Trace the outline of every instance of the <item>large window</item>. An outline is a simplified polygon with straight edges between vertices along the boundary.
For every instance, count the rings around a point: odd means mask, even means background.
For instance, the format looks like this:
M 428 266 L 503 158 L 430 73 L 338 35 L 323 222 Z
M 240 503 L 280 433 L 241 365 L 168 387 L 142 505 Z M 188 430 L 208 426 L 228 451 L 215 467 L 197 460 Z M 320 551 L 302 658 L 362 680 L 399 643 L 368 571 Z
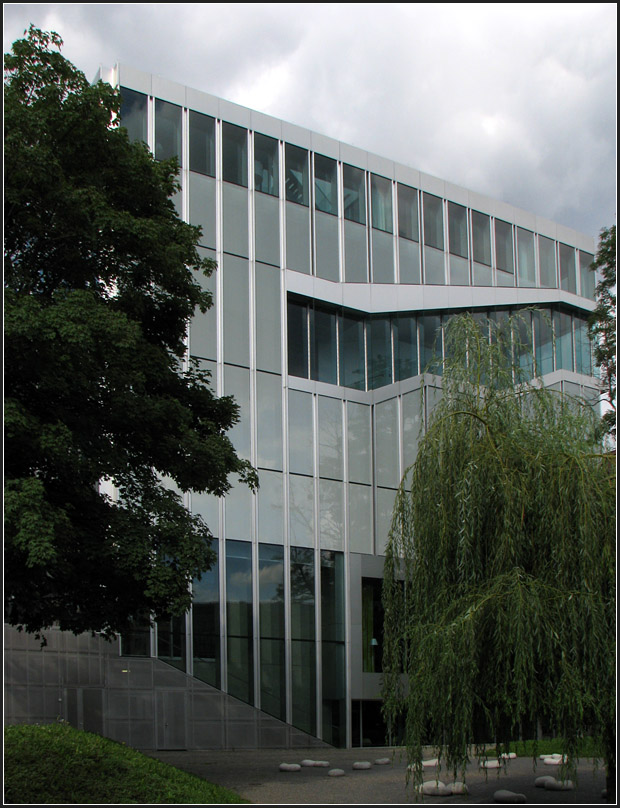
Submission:
M 496 218 L 495 223 L 495 238 L 496 264 L 498 272 L 498 285 L 514 285 L 514 265 L 513 244 L 512 225 Z
M 259 192 L 274 196 L 279 196 L 278 145 L 278 141 L 270 137 L 255 133 L 254 138 L 254 167 L 255 189 Z
M 285 663 L 284 642 L 284 549 L 281 545 L 259 544 L 259 569 L 260 679 L 261 709 L 281 720 L 286 720 Z
M 287 309 L 288 331 L 288 374 L 308 379 L 308 306 L 304 303 L 289 300 Z
M 309 206 L 308 162 L 308 151 L 298 147 L 287 143 L 285 149 L 285 175 L 286 197 L 287 201 L 296 203 L 305 206 Z
M 406 239 L 418 242 L 419 238 L 418 215 L 418 196 L 416 190 L 408 186 L 399 183 L 397 187 L 398 191 L 398 212 L 399 236 Z
M 322 650 L 322 686 L 323 740 L 335 746 L 344 746 L 346 742 L 346 710 L 344 588 L 344 560 L 343 553 L 323 550 L 320 555 L 321 561 L 321 628 Z
M 472 210 L 472 229 L 473 251 L 474 261 L 487 266 L 491 266 L 490 218 L 489 216 Z
M 195 677 L 217 688 L 221 688 L 220 673 L 220 630 L 219 565 L 217 559 L 210 569 L 202 575 L 200 580 L 195 580 L 192 587 L 193 603 L 192 610 L 193 630 L 193 672 Z
M 557 286 L 556 268 L 556 259 L 555 242 L 552 240 L 543 236 L 538 236 L 539 250 L 540 282 L 541 287 L 554 288 Z
M 148 142 L 147 117 L 148 99 L 146 95 L 123 87 L 121 87 L 121 108 L 120 112 L 121 126 L 126 128 L 130 140 Z
M 189 115 L 189 144 L 190 170 L 202 174 L 213 177 L 215 176 L 215 121 L 212 117 L 190 110 Z
M 247 542 L 228 540 L 226 544 L 226 589 L 227 637 L 228 694 L 252 705 L 254 698 L 253 629 L 251 544 Z
M 336 160 L 316 154 L 314 158 L 315 166 L 315 206 L 317 210 L 334 215 L 338 214 L 337 170 L 337 165 Z
M 222 146 L 223 152 L 223 180 L 246 188 L 248 184 L 247 171 L 247 129 L 224 122 L 222 133 L 223 142 Z
M 443 217 L 443 203 L 440 198 L 424 192 L 424 239 L 425 245 L 441 250 L 444 249 Z
M 536 285 L 535 250 L 534 238 L 534 234 L 530 231 L 521 228 L 517 228 L 517 248 L 518 272 L 519 286 L 532 287 Z
M 290 547 L 291 628 L 291 658 L 292 678 L 291 683 L 292 725 L 311 734 L 316 734 L 316 642 L 315 619 L 315 575 L 314 552 L 311 548 Z
M 373 174 L 371 177 L 371 195 L 372 217 L 372 227 L 389 233 L 393 233 L 392 199 L 392 184 L 390 180 Z
M 382 579 L 368 578 L 362 578 L 362 645 L 363 673 L 382 673 L 383 635 L 383 624 L 384 612 L 382 604 Z
M 358 168 L 345 164 L 343 169 L 344 211 L 345 219 L 362 224 L 366 223 L 366 215 L 365 176 L 364 171 Z
M 560 243 L 559 247 L 560 269 L 560 288 L 569 292 L 576 293 L 576 278 L 575 251 L 573 247 Z
M 450 201 L 448 208 L 449 230 L 449 250 L 452 255 L 468 258 L 467 221 L 467 208 Z
M 165 160 L 176 156 L 181 161 L 181 107 L 159 99 L 155 99 L 155 159 Z

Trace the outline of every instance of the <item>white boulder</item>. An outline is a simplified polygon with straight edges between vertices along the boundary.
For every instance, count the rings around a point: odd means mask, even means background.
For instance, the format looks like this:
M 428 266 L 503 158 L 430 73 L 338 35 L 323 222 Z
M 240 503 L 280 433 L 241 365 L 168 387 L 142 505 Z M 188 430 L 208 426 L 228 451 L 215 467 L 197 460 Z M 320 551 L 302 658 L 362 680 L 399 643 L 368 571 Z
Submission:
M 513 792 L 502 788 L 494 793 L 494 799 L 496 802 L 507 803 L 522 803 L 528 801 L 525 794 Z
M 279 767 L 279 771 L 292 772 L 298 771 L 302 768 L 298 763 L 281 763 Z

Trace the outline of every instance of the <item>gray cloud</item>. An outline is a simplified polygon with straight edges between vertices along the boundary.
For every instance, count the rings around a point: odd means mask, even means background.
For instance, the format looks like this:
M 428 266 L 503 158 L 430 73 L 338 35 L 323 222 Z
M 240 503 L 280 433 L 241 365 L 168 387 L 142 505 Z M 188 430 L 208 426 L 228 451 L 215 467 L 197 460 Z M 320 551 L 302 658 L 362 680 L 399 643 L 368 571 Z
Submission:
M 4 51 L 31 21 L 41 28 L 57 30 L 65 41 L 64 53 L 91 77 L 101 63 L 110 66 L 118 60 L 297 123 L 513 204 L 591 234 L 615 222 L 616 4 L 565 4 L 560 11 L 552 4 L 316 4 L 5 4 Z

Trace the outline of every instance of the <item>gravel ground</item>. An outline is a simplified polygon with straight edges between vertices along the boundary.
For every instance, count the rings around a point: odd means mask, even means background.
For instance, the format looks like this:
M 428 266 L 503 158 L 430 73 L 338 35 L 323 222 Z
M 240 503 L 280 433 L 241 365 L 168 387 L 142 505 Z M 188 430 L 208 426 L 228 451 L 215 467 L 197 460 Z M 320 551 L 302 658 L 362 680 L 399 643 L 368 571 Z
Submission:
M 149 753 L 154 757 L 220 785 L 231 789 L 254 804 L 315 804 L 402 804 L 415 803 L 415 794 L 406 785 L 406 765 L 399 752 L 384 748 L 347 750 L 314 748 L 289 750 L 185 751 L 161 751 Z M 487 777 L 474 762 L 468 766 L 466 780 L 470 794 L 445 797 L 418 796 L 418 803 L 461 803 L 494 804 L 493 794 L 501 788 L 526 795 L 529 804 L 589 804 L 604 803 L 601 793 L 605 785 L 605 771 L 601 768 L 595 769 L 592 761 L 584 760 L 579 763 L 575 791 L 552 791 L 535 787 L 534 782 L 537 777 L 545 775 L 559 776 L 558 769 L 538 761 L 535 770 L 532 758 L 511 759 L 502 769 L 488 771 Z M 304 767 L 295 772 L 280 772 L 279 763 L 300 763 L 305 759 L 329 761 L 330 768 Z M 368 770 L 354 770 L 352 766 L 355 761 L 368 761 L 373 765 Z M 340 777 L 327 776 L 331 767 L 345 770 L 345 775 Z M 387 756 L 392 761 L 387 765 L 378 765 L 373 762 Z M 425 780 L 434 778 L 434 768 L 425 770 Z M 441 781 L 451 782 L 454 778 L 440 774 Z

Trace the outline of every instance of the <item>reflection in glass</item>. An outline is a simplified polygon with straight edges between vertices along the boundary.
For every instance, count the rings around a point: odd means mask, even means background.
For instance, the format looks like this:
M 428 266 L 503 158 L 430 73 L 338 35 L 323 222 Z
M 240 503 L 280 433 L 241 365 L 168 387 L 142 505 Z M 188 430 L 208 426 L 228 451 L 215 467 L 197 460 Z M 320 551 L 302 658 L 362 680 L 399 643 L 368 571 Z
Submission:
M 419 242 L 418 214 L 418 196 L 416 190 L 400 183 L 397 185 L 398 197 L 398 206 L 399 236 L 406 239 Z
M 563 312 L 555 311 L 553 314 L 553 320 L 555 339 L 556 369 L 573 370 L 572 331 L 571 315 Z
M 418 318 L 420 329 L 420 368 L 421 372 L 429 372 L 437 374 L 441 374 L 442 350 L 441 319 L 439 315 L 423 315 Z
M 256 191 L 274 196 L 279 196 L 278 147 L 278 141 L 270 137 L 255 132 L 254 137 L 254 169 L 255 187 Z
M 338 214 L 337 165 L 336 160 L 321 155 L 315 154 L 315 206 L 317 210 L 334 215 Z
M 370 578 L 362 578 L 362 647 L 363 673 L 382 673 L 383 635 L 383 624 L 384 612 L 382 604 L 382 579 Z
M 215 119 L 210 116 L 189 110 L 189 148 L 190 170 L 208 176 L 215 177 Z
M 518 268 L 519 286 L 532 287 L 536 285 L 535 252 L 534 239 L 534 234 L 530 231 L 521 228 L 517 228 L 517 246 Z
M 491 267 L 490 219 L 489 216 L 472 210 L 472 230 L 473 252 L 474 261 Z
M 343 746 L 346 742 L 345 657 L 344 596 L 344 560 L 343 553 L 323 550 L 320 555 L 321 559 L 321 628 L 322 650 L 322 688 L 323 740 L 335 746 Z
M 512 225 L 496 218 L 495 223 L 496 257 L 496 265 L 498 270 L 509 273 L 514 273 L 513 243 L 512 232 Z
M 298 147 L 287 143 L 285 147 L 285 178 L 286 200 L 292 202 L 306 206 L 308 206 L 309 202 L 308 167 L 308 151 Z
M 288 394 L 288 423 L 289 453 L 289 470 L 294 473 L 313 475 L 313 423 L 312 398 L 311 394 L 289 389 Z
M 120 112 L 121 126 L 127 129 L 128 136 L 131 141 L 139 141 L 148 142 L 147 118 L 148 97 L 144 94 L 122 87 L 121 88 L 121 107 Z
M 372 480 L 371 473 L 371 428 L 370 407 L 364 404 L 348 401 L 347 406 L 348 463 L 349 473 L 349 480 L 354 482 L 370 484 Z
M 366 219 L 365 188 L 364 171 L 346 164 L 343 167 L 344 212 L 345 219 L 365 225 Z
M 347 387 L 361 390 L 365 390 L 364 331 L 364 321 L 362 316 L 351 313 L 343 313 L 340 324 L 340 384 Z
M 337 342 L 336 338 L 337 332 L 337 314 L 335 310 L 326 310 L 318 308 L 310 309 L 311 331 L 311 379 L 321 381 L 337 385 Z
M 593 369 L 592 364 L 592 344 L 589 337 L 587 321 L 578 317 L 574 317 L 575 333 L 576 372 L 592 376 Z
M 155 159 L 164 160 L 176 157 L 181 162 L 181 107 L 155 98 Z
M 284 649 L 284 547 L 267 544 L 259 544 L 259 614 L 260 636 L 260 685 L 261 709 L 281 720 L 286 720 L 285 662 Z
M 371 178 L 372 227 L 389 233 L 393 233 L 392 200 L 392 184 L 390 180 L 373 174 Z
M 324 396 L 318 396 L 319 462 L 319 476 L 339 480 L 343 479 L 343 443 L 342 420 L 342 400 Z
M 555 242 L 552 240 L 543 236 L 538 236 L 539 250 L 539 261 L 540 281 L 541 287 L 553 288 L 557 287 L 556 268 Z
M 128 628 L 122 632 L 120 653 L 124 656 L 139 656 L 150 657 L 151 653 L 151 630 L 149 616 L 145 615 L 141 618 L 132 619 Z
M 186 646 L 185 615 L 157 621 L 157 655 L 159 659 L 183 671 L 186 671 Z
M 424 241 L 425 245 L 443 251 L 444 247 L 443 216 L 443 203 L 440 198 L 428 193 L 423 193 L 424 209 Z
M 392 349 L 391 344 L 390 317 L 373 317 L 368 320 L 367 335 L 368 369 L 368 389 L 374 389 L 392 383 Z
M 219 584 L 219 564 L 217 558 L 211 568 L 201 576 L 200 580 L 194 580 L 192 588 L 193 604 L 192 608 L 193 664 L 193 675 L 199 679 L 217 688 L 221 688 L 220 669 L 220 623 Z M 217 551 L 217 544 L 213 543 L 212 548 Z
M 316 659 L 315 626 L 315 578 L 314 551 L 308 548 L 290 547 L 291 651 L 292 675 L 291 681 L 292 724 L 298 728 L 311 734 L 316 734 Z
M 468 258 L 467 229 L 467 212 L 466 208 L 453 202 L 449 202 L 449 236 L 450 254 L 466 258 Z
M 551 316 L 550 310 L 538 310 L 533 313 L 533 326 L 534 332 L 535 354 L 538 375 L 544 375 L 553 372 L 553 334 Z
M 560 288 L 569 292 L 576 293 L 576 277 L 575 254 L 575 249 L 565 244 L 559 243 L 560 274 Z
M 228 540 L 226 544 L 226 590 L 228 693 L 233 696 L 252 705 L 254 698 L 253 673 L 253 657 L 252 588 L 251 543 Z
M 247 171 L 247 129 L 224 122 L 222 128 L 222 140 L 223 180 L 246 188 L 248 184 Z
M 308 379 L 308 306 L 289 299 L 287 309 L 288 337 L 288 374 Z
M 591 254 L 580 250 L 579 255 L 580 278 L 581 284 L 581 295 L 591 300 L 595 300 L 595 272 L 590 268 L 595 256 Z

